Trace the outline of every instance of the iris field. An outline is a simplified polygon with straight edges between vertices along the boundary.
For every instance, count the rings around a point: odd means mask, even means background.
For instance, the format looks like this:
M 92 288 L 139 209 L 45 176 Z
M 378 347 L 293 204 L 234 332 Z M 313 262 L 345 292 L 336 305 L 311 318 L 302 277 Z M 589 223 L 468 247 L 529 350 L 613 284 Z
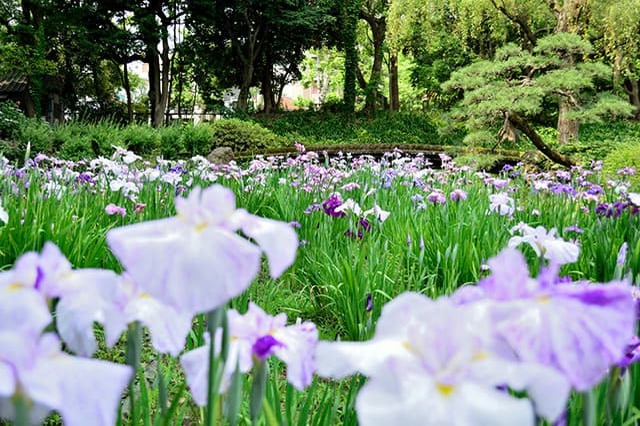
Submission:
M 258 158 L 247 164 L 215 166 L 198 156 L 187 161 L 146 161 L 120 148 L 111 157 L 71 162 L 39 155 L 19 166 L 2 159 L 0 170 L 0 417 L 18 424 L 116 425 L 225 424 L 307 425 L 362 424 L 444 425 L 503 424 L 635 425 L 640 422 L 638 311 L 640 266 L 640 189 L 630 186 L 631 167 L 607 177 L 599 165 L 540 173 L 520 165 L 506 166 L 498 176 L 471 170 L 442 155 L 442 168 L 434 169 L 424 156 L 405 156 L 400 149 L 378 158 L 345 154 L 329 158 L 298 145 L 298 156 Z

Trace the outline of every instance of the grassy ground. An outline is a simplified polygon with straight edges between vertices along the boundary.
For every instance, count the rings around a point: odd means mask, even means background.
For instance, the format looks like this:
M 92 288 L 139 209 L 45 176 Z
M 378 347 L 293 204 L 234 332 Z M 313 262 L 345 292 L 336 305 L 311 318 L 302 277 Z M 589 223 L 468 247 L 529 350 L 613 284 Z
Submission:
M 557 229 L 562 238 L 576 241 L 582 249 L 578 262 L 564 266 L 561 272 L 574 278 L 606 283 L 614 277 L 618 249 L 626 242 L 630 246 L 625 268 L 636 283 L 640 278 L 640 215 L 634 215 L 630 206 L 617 218 L 595 213 L 598 204 L 625 201 L 629 188 L 626 176 L 605 176 L 594 170 L 532 174 L 518 168 L 497 176 L 478 173 L 445 160 L 443 170 L 432 170 L 420 156 L 410 158 L 397 151 L 378 160 L 346 154 L 319 161 L 312 152 L 288 160 L 256 159 L 245 167 L 230 166 L 214 167 L 200 159 L 147 167 L 139 160 L 131 164 L 110 161 L 73 163 L 42 157 L 22 170 L 4 163 L 0 183 L 2 206 L 9 214 L 9 222 L 0 228 L 0 265 L 6 269 L 25 251 L 40 249 L 46 240 L 55 242 L 76 268 L 95 267 L 121 270 L 105 244 L 105 232 L 114 227 L 175 215 L 173 200 L 176 194 L 185 194 L 196 185 L 206 186 L 214 182 L 227 186 L 235 192 L 238 205 L 257 215 L 294 223 L 301 241 L 295 264 L 276 282 L 263 273 L 247 292 L 229 304 L 244 312 L 250 299 L 272 314 L 285 312 L 290 319 L 301 318 L 316 322 L 322 339 L 367 340 L 384 304 L 404 291 L 416 291 L 435 298 L 484 277 L 483 264 L 503 248 L 511 236 L 510 229 L 520 222 Z M 274 373 L 268 385 L 265 424 L 354 424 L 353 398 L 361 383 L 359 378 L 338 382 L 316 380 L 310 389 L 300 394 L 283 381 L 281 366 L 273 362 Z M 169 401 L 175 401 L 174 424 L 200 424 L 203 413 L 191 403 L 175 360 L 144 351 L 144 372 L 139 399 L 145 425 L 153 423 L 158 413 L 158 371 L 169 386 Z M 370 216 L 371 230 L 362 229 L 355 214 L 334 218 L 324 212 L 321 205 L 334 191 L 357 202 L 365 211 L 376 206 L 390 213 L 384 223 Z M 490 211 L 489 195 L 504 192 L 515 200 L 515 212 L 504 216 Z M 582 397 L 577 395 L 570 401 L 569 424 L 579 425 Z M 203 317 L 196 317 L 188 348 L 202 343 Z M 624 415 L 625 420 L 637 418 L 640 392 L 636 392 Z M 246 378 L 241 424 L 248 424 L 248 389 L 252 378 Z M 124 342 L 113 351 L 103 349 L 100 356 L 122 361 Z M 126 208 L 126 216 L 106 214 L 105 207 L 111 203 Z M 531 248 L 523 247 L 531 268 L 537 271 L 537 259 Z M 450 195 L 456 188 L 468 194 L 466 200 L 452 201 Z M 441 193 L 447 201 L 443 204 L 428 201 L 433 193 Z M 602 422 L 607 417 L 602 399 L 597 412 Z M 637 390 L 638 368 L 633 369 L 633 390 Z M 364 309 L 368 295 L 372 295 L 373 310 Z M 126 424 L 128 409 L 125 402 L 123 411 Z M 604 399 L 605 386 L 596 395 Z

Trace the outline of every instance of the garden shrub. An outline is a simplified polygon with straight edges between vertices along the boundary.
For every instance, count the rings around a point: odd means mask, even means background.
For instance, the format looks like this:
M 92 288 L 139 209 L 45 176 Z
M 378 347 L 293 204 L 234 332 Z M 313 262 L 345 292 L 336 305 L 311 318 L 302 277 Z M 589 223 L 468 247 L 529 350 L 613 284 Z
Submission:
M 286 139 L 291 144 L 296 141 L 311 145 L 348 144 L 358 143 L 429 144 L 445 143 L 449 144 L 453 143 L 460 144 L 461 140 L 458 134 L 451 137 L 441 136 L 430 117 L 425 114 L 403 113 L 384 111 L 373 113 L 361 112 L 355 114 L 306 111 L 296 111 L 279 114 L 275 116 L 255 116 L 256 121 L 276 134 Z
M 628 176 L 630 180 L 635 187 L 637 189 L 640 184 L 640 143 L 621 146 L 617 149 L 609 153 L 604 160 L 603 169 L 604 171 L 612 176 L 617 175 L 620 170 L 626 167 L 630 167 L 636 170 L 635 175 Z
M 26 119 L 21 110 L 12 102 L 0 102 L 0 139 L 10 140 L 14 140 L 19 133 L 22 126 L 24 126 Z
M 503 158 L 497 155 L 489 154 L 472 153 L 470 154 L 457 155 L 454 159 L 457 165 L 462 166 L 467 166 L 471 167 L 475 170 L 482 171 L 493 171 L 496 169 L 497 165 L 503 162 Z
M 139 155 L 144 156 L 151 156 L 157 154 L 160 149 L 160 140 L 159 133 L 157 130 L 146 125 L 133 125 L 122 129 L 122 137 L 125 147 Z
M 184 150 L 189 157 L 197 155 L 207 156 L 211 151 L 214 144 L 214 129 L 211 125 L 205 124 L 201 124 L 197 125 L 188 125 L 181 128 L 184 146 Z
M 222 119 L 214 123 L 212 127 L 213 144 L 210 148 L 220 147 L 224 146 L 232 148 L 234 152 L 239 152 L 257 150 L 262 150 L 279 146 L 281 144 L 280 139 L 270 131 L 253 122 L 244 121 L 237 119 Z M 209 155 L 210 149 L 205 152 L 199 152 L 200 155 Z
M 621 147 L 640 144 L 640 124 L 636 123 L 620 121 L 586 125 L 581 126 L 580 133 L 578 141 L 571 141 L 563 145 L 557 146 L 560 152 L 571 157 L 580 163 L 587 164 L 593 160 L 602 160 L 606 158 L 608 154 L 612 153 Z
M 85 134 L 86 135 L 79 135 L 65 140 L 56 154 L 58 156 L 65 159 L 77 161 L 83 159 L 92 159 L 96 157 L 96 154 L 92 145 L 92 141 L 89 136 Z
M 159 129 L 160 137 L 160 155 L 164 158 L 184 158 L 188 156 L 184 140 L 184 127 L 177 125 L 173 125 Z
M 122 136 L 123 136 L 122 127 L 110 120 L 103 120 L 95 124 L 85 124 L 77 123 L 77 125 L 81 126 L 88 139 L 95 156 L 99 156 L 110 157 L 114 150 L 113 146 L 125 147 L 125 142 Z
M 35 118 L 33 119 L 28 119 L 25 126 L 22 129 L 18 137 L 18 143 L 19 153 L 17 158 L 22 158 L 25 152 L 28 143 L 30 143 L 32 156 L 38 153 L 52 154 L 54 152 L 52 143 L 54 131 L 48 123 Z

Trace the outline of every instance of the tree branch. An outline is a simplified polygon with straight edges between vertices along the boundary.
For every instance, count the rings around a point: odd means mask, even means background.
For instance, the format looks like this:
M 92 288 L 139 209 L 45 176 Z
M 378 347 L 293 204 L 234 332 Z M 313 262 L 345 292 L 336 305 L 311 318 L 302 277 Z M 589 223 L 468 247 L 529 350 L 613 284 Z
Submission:
M 532 128 L 525 119 L 515 112 L 506 113 L 506 117 L 516 128 L 524 133 L 537 149 L 553 162 L 568 167 L 576 166 L 573 160 L 566 156 L 557 152 L 547 145 L 533 127 Z
M 525 38 L 533 48 L 537 45 L 537 40 L 528 23 L 525 17 L 520 14 L 513 14 L 509 12 L 503 0 L 501 0 L 501 5 L 498 5 L 495 0 L 491 0 L 492 5 L 506 17 L 515 24 L 519 26 Z

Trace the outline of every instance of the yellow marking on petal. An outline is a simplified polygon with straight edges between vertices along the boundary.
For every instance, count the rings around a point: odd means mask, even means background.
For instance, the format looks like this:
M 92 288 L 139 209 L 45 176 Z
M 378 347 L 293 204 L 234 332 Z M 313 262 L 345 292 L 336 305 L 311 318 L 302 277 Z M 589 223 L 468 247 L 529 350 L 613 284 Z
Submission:
M 438 390 L 441 394 L 445 396 L 449 396 L 454 390 L 454 386 L 452 385 L 446 385 L 439 383 L 436 386 Z
M 490 357 L 490 355 L 486 352 L 482 351 L 477 353 L 472 357 L 472 361 L 479 361 L 484 360 Z
M 540 296 L 536 297 L 536 300 L 542 303 L 546 303 L 550 301 L 552 299 L 548 296 Z
M 195 230 L 198 232 L 200 232 L 207 228 L 207 223 L 203 223 L 195 225 Z
M 138 297 L 141 299 L 149 299 L 153 297 L 148 293 L 141 293 Z
M 7 290 L 10 291 L 16 291 L 22 289 L 24 286 L 20 283 L 18 282 L 7 285 Z

